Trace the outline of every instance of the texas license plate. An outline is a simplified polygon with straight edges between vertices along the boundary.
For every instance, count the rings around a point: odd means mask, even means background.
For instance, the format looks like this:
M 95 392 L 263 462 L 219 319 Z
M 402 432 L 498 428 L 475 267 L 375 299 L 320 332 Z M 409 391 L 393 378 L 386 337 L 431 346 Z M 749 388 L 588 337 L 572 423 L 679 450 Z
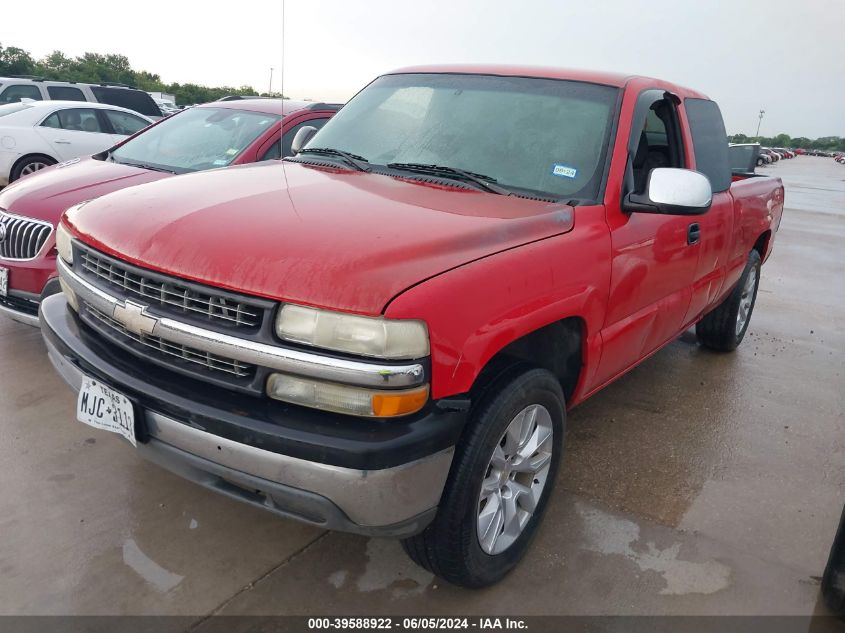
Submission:
M 7 297 L 8 287 L 8 269 L 0 267 L 0 296 Z
M 77 404 L 77 419 L 82 422 L 92 427 L 117 433 L 127 439 L 133 446 L 137 446 L 135 431 L 134 409 L 132 404 L 127 397 L 96 380 L 85 377 L 83 381 Z

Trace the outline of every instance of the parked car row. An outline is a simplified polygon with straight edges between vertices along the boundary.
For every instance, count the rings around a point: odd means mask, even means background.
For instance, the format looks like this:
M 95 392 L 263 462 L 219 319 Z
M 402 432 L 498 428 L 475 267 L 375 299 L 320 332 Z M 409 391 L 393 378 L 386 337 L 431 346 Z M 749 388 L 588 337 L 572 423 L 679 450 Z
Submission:
M 96 103 L 88 103 L 83 106 L 77 101 L 35 101 L 25 99 L 19 102 L 0 105 L 0 187 L 56 163 L 99 152 L 125 139 L 151 124 L 151 119 L 127 109 Z
M 339 109 L 338 105 L 281 100 L 247 100 L 223 103 L 215 102 L 187 109 L 147 127 L 151 121 L 126 110 L 94 103 L 78 108 L 78 102 L 22 102 L 0 106 L 0 184 L 7 172 L 14 183 L 0 192 L 0 259 L 0 311 L 16 320 L 36 325 L 38 306 L 43 298 L 58 291 L 54 229 L 63 211 L 76 204 L 127 187 L 162 179 L 173 175 L 281 158 L 290 155 L 290 145 L 297 131 L 307 125 L 318 129 Z M 18 126 L 6 126 L 6 120 L 14 120 Z M 55 168 L 43 169 L 62 160 Z
M 108 82 L 97 84 L 47 80 L 39 76 L 22 76 L 0 77 L 0 104 L 15 103 L 25 99 L 36 101 L 49 100 L 101 103 L 128 109 L 144 116 L 156 120 L 162 116 L 162 112 L 148 93 L 123 84 Z
M 760 152 L 760 158 L 763 162 L 758 162 L 758 165 L 769 164 L 784 159 L 792 159 L 798 155 L 794 150 L 783 148 L 773 148 L 761 147 Z
M 77 394 L 76 419 L 122 436 L 139 454 L 193 482 L 259 508 L 329 529 L 400 538 L 413 561 L 457 585 L 480 588 L 504 577 L 524 555 L 543 517 L 562 459 L 566 412 L 695 325 L 699 343 L 718 352 L 736 349 L 748 330 L 761 276 L 783 214 L 784 189 L 779 178 L 753 177 L 757 146 L 730 151 L 719 106 L 700 93 L 667 82 L 624 75 L 513 67 L 414 67 L 379 76 L 341 109 L 275 100 L 216 102 L 177 113 L 101 153 L 21 178 L 0 193 L 4 310 L 41 326 L 50 361 Z

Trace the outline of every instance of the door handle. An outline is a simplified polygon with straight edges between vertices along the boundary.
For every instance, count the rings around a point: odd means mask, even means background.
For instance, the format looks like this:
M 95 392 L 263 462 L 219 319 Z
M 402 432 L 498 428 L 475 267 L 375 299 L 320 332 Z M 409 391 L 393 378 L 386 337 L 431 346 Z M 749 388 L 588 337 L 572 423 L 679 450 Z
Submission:
M 687 244 L 691 245 L 695 244 L 699 242 L 701 237 L 701 231 L 699 223 L 693 223 L 688 226 L 687 235 Z
M 66 140 L 56 140 L 55 143 L 58 144 L 71 144 L 71 142 Z

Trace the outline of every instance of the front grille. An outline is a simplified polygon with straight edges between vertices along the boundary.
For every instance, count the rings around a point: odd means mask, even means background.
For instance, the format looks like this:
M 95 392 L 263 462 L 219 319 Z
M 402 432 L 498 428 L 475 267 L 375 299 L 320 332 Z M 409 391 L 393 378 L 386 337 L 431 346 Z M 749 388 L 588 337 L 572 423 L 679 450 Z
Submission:
M 10 214 L 0 211 L 0 234 L 3 238 L 0 242 L 0 257 L 5 259 L 20 260 L 34 259 L 50 235 L 53 229 L 51 224 L 44 222 Z
M 251 376 L 255 371 L 255 366 L 164 340 L 159 337 L 144 334 L 138 335 L 127 330 L 121 323 L 89 304 L 85 304 L 86 312 L 101 325 L 117 334 L 157 353 L 167 360 L 168 364 L 172 363 L 174 358 L 184 363 L 202 366 L 206 369 L 215 372 L 222 372 L 240 378 Z
M 148 272 L 83 248 L 78 251 L 82 272 L 121 290 L 121 296 L 141 298 L 148 304 L 162 306 L 181 314 L 234 328 L 255 330 L 260 327 L 264 312 L 261 308 L 197 285 L 190 286 L 177 279 Z

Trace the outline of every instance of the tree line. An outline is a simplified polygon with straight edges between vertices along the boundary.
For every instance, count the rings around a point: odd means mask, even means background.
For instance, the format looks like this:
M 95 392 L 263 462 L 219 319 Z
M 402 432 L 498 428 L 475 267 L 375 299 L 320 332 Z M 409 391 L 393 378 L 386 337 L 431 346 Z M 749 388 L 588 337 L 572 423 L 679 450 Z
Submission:
M 147 91 L 164 92 L 174 95 L 178 106 L 213 101 L 228 95 L 255 95 L 260 94 L 251 86 L 232 87 L 228 86 L 210 87 L 192 83 L 164 83 L 158 74 L 133 69 L 125 55 L 88 53 L 72 58 L 57 50 L 41 59 L 36 59 L 26 50 L 16 47 L 4 47 L 0 43 L 0 76 L 22 75 L 37 76 L 45 79 L 86 83 L 116 82 Z M 264 93 L 260 96 L 282 97 L 280 93 Z
M 759 143 L 765 147 L 797 148 L 821 150 L 826 151 L 845 151 L 845 138 L 834 136 L 821 137 L 816 139 L 811 139 L 804 137 L 791 137 L 787 134 L 782 133 L 773 137 L 750 137 L 744 134 L 736 134 L 729 137 L 729 141 L 733 143 Z

